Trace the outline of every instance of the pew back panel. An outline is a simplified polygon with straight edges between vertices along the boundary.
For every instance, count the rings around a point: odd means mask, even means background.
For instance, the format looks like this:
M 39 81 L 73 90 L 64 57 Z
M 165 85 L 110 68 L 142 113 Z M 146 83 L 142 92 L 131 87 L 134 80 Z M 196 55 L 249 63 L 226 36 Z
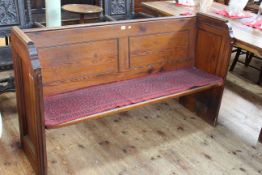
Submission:
M 60 30 L 61 29 L 29 32 L 25 33 L 32 39 L 38 49 L 38 54 L 42 69 L 44 92 L 44 96 L 49 96 L 90 86 L 144 76 L 150 73 L 155 73 L 161 71 L 172 70 L 193 65 L 195 37 L 195 27 L 196 19 L 192 18 L 185 18 L 181 19 L 171 18 L 158 21 L 155 20 L 136 22 L 129 21 L 124 24 L 92 25 L 88 27 L 77 27 Z

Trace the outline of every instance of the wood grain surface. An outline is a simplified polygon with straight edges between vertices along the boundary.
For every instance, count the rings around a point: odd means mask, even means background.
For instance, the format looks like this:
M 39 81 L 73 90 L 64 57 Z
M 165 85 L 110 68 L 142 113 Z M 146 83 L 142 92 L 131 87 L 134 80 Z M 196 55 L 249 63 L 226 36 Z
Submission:
M 12 29 L 12 43 L 16 85 L 17 103 L 19 118 L 21 144 L 35 172 L 40 175 L 48 175 L 48 163 L 47 159 L 44 103 L 44 99 L 48 96 L 72 91 L 91 86 L 135 78 L 165 71 L 194 66 L 199 69 L 225 79 L 229 62 L 232 46 L 231 30 L 226 21 L 200 14 L 195 17 L 171 17 L 124 21 L 117 22 L 46 29 L 40 29 L 22 30 L 16 27 Z M 210 124 L 216 126 L 224 87 L 223 82 L 217 86 L 201 86 L 176 94 L 160 97 L 160 100 L 165 100 L 171 97 L 180 97 L 180 103 Z M 155 98 L 144 102 L 121 107 L 96 114 L 95 118 L 119 112 L 127 111 L 159 100 Z M 86 121 L 89 116 L 66 122 L 64 126 Z M 120 48 L 119 43 L 123 44 Z
M 103 25 L 99 26 L 95 25 L 88 27 L 74 27 L 63 30 L 47 30 L 27 32 L 27 34 L 33 41 L 38 50 L 39 59 L 42 67 L 42 71 L 44 90 L 44 96 L 53 95 L 94 85 L 139 77 L 152 73 L 168 70 L 172 70 L 189 66 L 193 64 L 194 50 L 195 36 L 195 29 L 196 18 L 183 18 L 181 19 L 167 19 L 136 22 L 128 21 L 130 22 Z

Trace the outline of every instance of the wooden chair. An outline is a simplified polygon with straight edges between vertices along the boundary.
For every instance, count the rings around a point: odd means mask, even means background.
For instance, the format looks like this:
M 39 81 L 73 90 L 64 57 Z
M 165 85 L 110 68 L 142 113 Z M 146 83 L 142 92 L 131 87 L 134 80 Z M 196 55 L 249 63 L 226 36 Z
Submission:
M 6 11 L 1 11 L 1 15 L 3 15 L 0 19 L 0 38 L 4 38 L 5 40 L 5 46 L 0 47 L 0 72 L 12 70 L 13 63 L 12 61 L 11 54 L 11 50 L 9 46 L 9 38 L 11 27 L 16 26 L 18 26 L 22 28 L 28 28 L 32 26 L 30 3 L 30 1 L 28 0 L 26 2 L 23 0 L 1 0 L 0 5 L 2 9 L 6 9 Z M 7 92 L 11 92 L 15 91 L 14 81 L 14 77 L 8 77 L 10 78 L 0 79 L 0 94 Z
M 233 50 L 233 52 L 237 52 L 236 53 L 235 57 L 230 67 L 230 70 L 231 72 L 235 70 L 234 69 L 237 63 L 239 63 L 243 64 L 247 67 L 250 67 L 254 69 L 259 71 L 260 73 L 259 72 L 259 77 L 257 83 L 259 86 L 262 82 L 262 65 L 261 67 L 257 67 L 252 65 L 250 65 L 250 63 L 252 60 L 253 59 L 257 59 L 262 61 L 262 58 L 253 54 L 253 53 L 246 51 L 240 48 L 235 49 L 237 50 Z M 239 59 L 241 55 L 245 55 L 245 60 L 244 62 L 240 60 Z
M 232 53 L 236 52 L 236 54 L 231 66 L 230 69 L 231 72 L 235 70 L 234 69 L 237 63 L 241 63 L 245 65 L 246 67 L 250 67 L 259 71 L 259 77 L 257 83 L 258 85 L 262 83 L 262 66 L 260 67 L 256 67 L 252 65 L 250 65 L 250 63 L 252 60 L 253 59 L 257 59 L 262 61 L 262 58 L 259 56 L 257 56 L 253 53 L 247 51 L 243 49 L 236 46 L 236 49 L 233 50 Z M 258 13 L 259 7 L 259 5 L 262 1 L 262 0 L 258 1 L 251 0 L 247 5 L 245 9 L 251 11 L 255 13 Z M 243 62 L 239 60 L 239 58 L 241 55 L 245 55 L 245 61 Z
M 153 17 L 153 16 L 140 12 L 139 13 L 135 13 L 135 1 L 133 0 L 125 0 L 121 1 L 113 0 L 102 0 L 104 1 L 100 1 L 100 4 L 104 10 L 104 15 L 106 20 L 114 21 L 119 20 L 135 19 L 144 18 L 148 18 Z

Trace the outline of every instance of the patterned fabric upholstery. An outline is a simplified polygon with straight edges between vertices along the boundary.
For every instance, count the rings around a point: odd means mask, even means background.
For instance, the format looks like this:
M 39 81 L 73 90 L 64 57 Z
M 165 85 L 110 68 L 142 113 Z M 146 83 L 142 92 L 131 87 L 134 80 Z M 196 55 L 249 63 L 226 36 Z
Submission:
M 53 126 L 84 117 L 109 110 L 156 98 L 173 94 L 196 87 L 198 87 L 213 84 L 222 84 L 223 80 L 216 76 L 204 72 L 192 67 L 178 70 L 154 74 L 139 78 L 107 84 L 90 87 L 66 93 L 48 97 L 45 98 L 45 125 L 49 127 Z

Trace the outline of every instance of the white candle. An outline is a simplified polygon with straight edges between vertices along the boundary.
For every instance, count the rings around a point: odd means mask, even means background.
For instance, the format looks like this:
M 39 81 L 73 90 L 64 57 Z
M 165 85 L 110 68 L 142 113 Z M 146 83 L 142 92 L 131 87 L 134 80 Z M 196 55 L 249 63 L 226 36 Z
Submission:
M 45 0 L 46 14 L 46 26 L 49 27 L 57 27 L 61 26 L 62 22 L 61 21 L 61 0 Z

